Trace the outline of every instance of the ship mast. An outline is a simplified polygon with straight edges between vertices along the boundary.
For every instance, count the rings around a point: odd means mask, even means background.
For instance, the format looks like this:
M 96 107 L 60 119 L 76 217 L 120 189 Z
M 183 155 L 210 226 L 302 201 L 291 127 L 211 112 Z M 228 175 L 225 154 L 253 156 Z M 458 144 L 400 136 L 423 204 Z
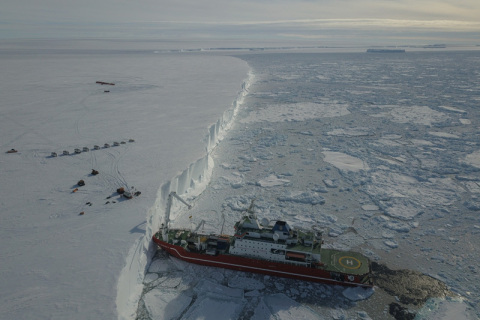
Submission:
M 247 210 L 246 210 L 248 214 L 249 218 L 257 219 L 256 218 L 256 216 L 254 210 L 254 204 L 255 198 L 251 200 L 251 203 Z

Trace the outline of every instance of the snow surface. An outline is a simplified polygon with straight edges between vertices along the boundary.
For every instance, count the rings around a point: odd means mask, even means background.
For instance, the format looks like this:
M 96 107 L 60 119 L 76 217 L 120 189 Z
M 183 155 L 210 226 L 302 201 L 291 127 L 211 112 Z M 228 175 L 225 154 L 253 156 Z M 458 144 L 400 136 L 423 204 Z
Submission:
M 201 181 L 208 165 L 207 149 L 213 147 L 232 118 L 236 104 L 243 94 L 242 84 L 248 77 L 248 67 L 244 61 L 228 56 L 192 54 L 155 54 L 153 50 L 135 51 L 135 46 L 114 50 L 90 50 L 82 42 L 73 46 L 67 42 L 66 47 L 37 50 L 27 41 L 21 47 L 0 49 L 0 67 L 2 71 L 0 121 L 1 138 L 0 147 L 0 179 L 3 196 L 0 201 L 1 237 L 0 319 L 133 319 L 135 314 L 151 246 L 151 231 L 148 227 L 158 228 L 146 220 L 160 206 L 163 211 L 164 190 L 158 190 L 170 180 L 170 187 L 180 191 L 190 187 L 191 177 Z M 134 188 L 141 192 L 140 196 L 127 201 L 116 193 L 118 187 Z M 74 148 L 89 147 L 90 151 L 73 155 Z M 102 148 L 105 143 L 112 145 L 114 141 L 126 143 L 110 148 Z M 114 86 L 96 84 L 96 81 L 115 82 Z M 85 180 L 86 186 L 78 187 L 77 181 Z M 72 155 L 62 156 L 63 150 L 69 150 Z M 100 172 L 95 176 L 90 174 L 93 168 Z M 19 153 L 6 154 L 14 147 Z M 186 169 L 185 175 L 171 180 Z M 57 152 L 59 157 L 51 157 L 51 152 Z M 180 300 L 187 303 L 187 297 L 181 296 Z M 94 145 L 101 146 L 100 150 L 93 150 Z M 176 310 L 166 310 L 172 315 Z

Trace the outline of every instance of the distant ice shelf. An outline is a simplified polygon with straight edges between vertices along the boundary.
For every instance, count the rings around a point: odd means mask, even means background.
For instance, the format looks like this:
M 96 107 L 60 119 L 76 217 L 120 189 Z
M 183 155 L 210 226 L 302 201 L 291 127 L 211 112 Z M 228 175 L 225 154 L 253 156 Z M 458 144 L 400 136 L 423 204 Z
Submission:
M 404 53 L 407 52 L 403 49 L 367 49 L 366 53 Z

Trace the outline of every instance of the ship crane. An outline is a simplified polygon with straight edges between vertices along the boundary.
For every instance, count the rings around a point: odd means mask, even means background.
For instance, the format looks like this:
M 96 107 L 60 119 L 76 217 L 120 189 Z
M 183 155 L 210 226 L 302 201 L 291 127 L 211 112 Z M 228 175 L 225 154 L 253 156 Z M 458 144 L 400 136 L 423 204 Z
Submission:
M 168 238 L 167 237 L 168 230 L 168 226 L 170 219 L 170 214 L 173 201 L 173 198 L 175 198 L 184 204 L 190 209 L 193 207 L 189 204 L 179 196 L 177 194 L 174 190 L 168 196 L 166 210 L 165 217 L 165 221 L 163 225 L 163 232 L 162 234 L 164 239 Z
M 254 218 L 256 219 L 256 215 L 254 209 L 255 203 L 254 205 L 255 198 L 251 200 L 251 204 L 250 205 L 246 211 L 248 214 L 249 212 L 249 217 Z

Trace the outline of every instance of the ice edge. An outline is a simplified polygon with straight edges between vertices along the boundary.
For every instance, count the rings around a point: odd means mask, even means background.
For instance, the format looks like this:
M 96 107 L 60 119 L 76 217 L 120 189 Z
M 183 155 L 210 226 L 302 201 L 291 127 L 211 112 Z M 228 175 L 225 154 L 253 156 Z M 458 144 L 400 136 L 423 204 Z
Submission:
M 129 251 L 125 265 L 120 274 L 117 286 L 117 293 L 116 302 L 118 319 L 135 319 L 138 303 L 143 289 L 143 278 L 147 268 L 150 263 L 156 248 L 151 240 L 152 236 L 159 228 L 164 216 L 164 212 L 168 195 L 173 191 L 187 198 L 202 193 L 210 181 L 214 163 L 210 153 L 224 137 L 225 133 L 230 129 L 238 112 L 239 108 L 242 104 L 250 86 L 254 81 L 254 73 L 250 70 L 236 98 L 231 105 L 216 122 L 209 127 L 207 136 L 205 138 L 205 155 L 191 164 L 182 172 L 160 187 L 154 204 L 147 213 L 147 223 L 144 237 L 138 239 Z M 173 207 L 171 214 L 176 215 Z

